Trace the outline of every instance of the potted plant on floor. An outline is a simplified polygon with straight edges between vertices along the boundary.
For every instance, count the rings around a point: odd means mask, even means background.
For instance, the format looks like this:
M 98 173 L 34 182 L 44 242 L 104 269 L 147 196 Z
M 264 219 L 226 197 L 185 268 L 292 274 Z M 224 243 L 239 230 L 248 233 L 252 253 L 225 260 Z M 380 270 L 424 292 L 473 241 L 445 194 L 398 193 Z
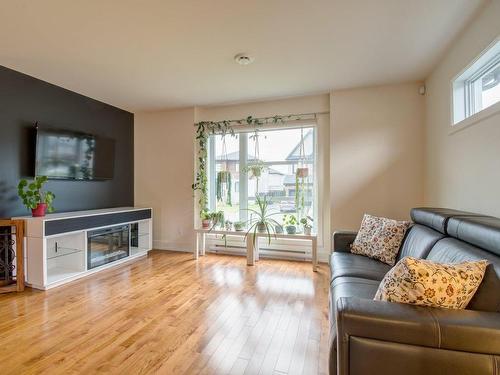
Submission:
M 43 192 L 42 189 L 43 185 L 47 182 L 48 178 L 45 176 L 36 176 L 33 181 L 29 183 L 26 179 L 21 179 L 18 185 L 18 195 L 28 209 L 31 209 L 33 217 L 44 217 L 46 212 L 53 212 L 54 210 L 52 203 L 56 196 L 50 191 Z
M 256 196 L 257 209 L 246 209 L 256 215 L 248 221 L 248 227 L 247 235 L 253 232 L 254 236 L 254 245 L 256 237 L 255 234 L 260 233 L 267 233 L 268 243 L 272 242 L 271 241 L 271 236 L 274 231 L 275 226 L 280 224 L 271 217 L 278 213 L 269 213 L 270 202 L 265 195 L 261 198 L 262 197 Z
M 306 216 L 300 220 L 300 222 L 303 226 L 303 230 L 305 235 L 311 235 L 312 228 L 312 224 L 313 220 L 310 216 Z
M 296 225 L 299 223 L 294 215 L 285 215 L 283 219 L 284 221 L 286 233 L 291 235 L 294 234 L 296 234 Z

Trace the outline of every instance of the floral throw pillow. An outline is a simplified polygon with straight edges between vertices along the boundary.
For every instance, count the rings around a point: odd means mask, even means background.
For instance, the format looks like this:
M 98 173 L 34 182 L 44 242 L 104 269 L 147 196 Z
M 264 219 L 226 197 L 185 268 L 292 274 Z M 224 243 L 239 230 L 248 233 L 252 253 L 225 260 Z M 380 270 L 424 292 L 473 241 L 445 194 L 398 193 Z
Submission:
M 465 309 L 477 290 L 484 276 L 489 261 L 484 260 L 465 262 L 457 264 L 448 264 L 436 263 L 429 260 L 406 257 L 398 262 L 385 276 L 380 285 L 374 298 L 378 300 L 453 309 Z
M 398 221 L 390 219 L 373 216 L 365 214 L 362 221 L 360 229 L 351 247 L 351 253 L 367 256 L 391 265 L 395 265 L 395 260 L 406 231 L 410 225 L 410 222 L 404 221 Z

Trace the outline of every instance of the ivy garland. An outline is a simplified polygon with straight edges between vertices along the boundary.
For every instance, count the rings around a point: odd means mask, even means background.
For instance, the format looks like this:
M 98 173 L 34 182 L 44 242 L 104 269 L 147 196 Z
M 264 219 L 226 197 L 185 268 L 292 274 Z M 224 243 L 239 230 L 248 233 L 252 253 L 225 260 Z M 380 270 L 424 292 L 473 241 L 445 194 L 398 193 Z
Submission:
M 197 158 L 198 163 L 197 170 L 195 174 L 195 182 L 191 185 L 194 192 L 198 191 L 198 202 L 200 217 L 208 211 L 208 190 L 207 161 L 208 153 L 207 149 L 209 136 L 217 134 L 223 136 L 230 135 L 235 137 L 233 126 L 249 126 L 256 129 L 260 126 L 267 124 L 283 124 L 287 121 L 302 120 L 304 116 L 311 116 L 315 114 L 306 114 L 302 115 L 291 115 L 281 116 L 277 115 L 269 117 L 259 118 L 255 118 L 249 115 L 246 119 L 234 120 L 212 121 L 202 121 L 196 124 L 196 142 L 198 147 Z

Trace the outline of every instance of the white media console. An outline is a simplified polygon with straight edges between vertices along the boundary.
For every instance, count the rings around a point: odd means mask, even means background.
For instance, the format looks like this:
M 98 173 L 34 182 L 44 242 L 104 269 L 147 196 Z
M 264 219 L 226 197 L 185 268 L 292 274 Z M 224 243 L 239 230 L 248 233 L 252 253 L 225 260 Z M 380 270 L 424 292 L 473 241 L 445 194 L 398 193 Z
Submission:
M 26 284 L 34 288 L 45 290 L 134 259 L 146 255 L 152 248 L 152 208 L 123 207 L 117 208 L 49 214 L 44 217 L 20 217 L 15 219 L 22 219 L 26 221 L 25 234 L 25 250 Z

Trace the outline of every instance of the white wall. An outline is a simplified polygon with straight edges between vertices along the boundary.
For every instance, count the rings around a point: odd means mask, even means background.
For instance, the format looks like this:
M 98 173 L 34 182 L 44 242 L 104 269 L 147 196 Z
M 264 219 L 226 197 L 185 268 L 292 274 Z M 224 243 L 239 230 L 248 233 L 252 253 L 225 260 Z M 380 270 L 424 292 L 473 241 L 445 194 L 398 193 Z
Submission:
M 251 103 L 183 109 L 159 112 L 137 113 L 135 119 L 135 203 L 139 206 L 151 206 L 154 210 L 154 248 L 191 251 L 196 243 L 193 228 L 196 219 L 194 210 L 195 204 L 191 187 L 194 174 L 194 123 L 203 120 L 219 120 L 244 118 L 249 115 L 256 117 L 316 112 L 324 112 L 318 118 L 318 134 L 319 208 L 323 223 L 318 248 L 321 260 L 326 260 L 330 249 L 330 238 L 332 229 L 356 229 L 364 212 L 396 218 L 407 218 L 410 207 L 423 204 L 423 97 L 418 94 L 418 83 L 413 83 L 333 92 L 328 94 Z
M 249 115 L 255 117 L 264 117 L 276 115 L 283 115 L 307 113 L 324 113 L 319 115 L 317 119 L 318 133 L 318 164 L 319 178 L 318 182 L 319 210 L 319 216 L 321 216 L 323 224 L 319 234 L 318 245 L 318 253 L 321 260 L 326 261 L 330 246 L 330 234 L 331 230 L 329 209 L 330 205 L 329 186 L 329 142 L 330 120 L 329 112 L 330 108 L 329 94 L 324 94 L 258 102 L 253 102 L 238 104 L 204 107 L 198 107 L 196 111 L 196 122 L 207 120 L 213 121 L 245 118 Z
M 423 160 L 423 131 L 424 97 L 418 94 L 419 83 L 373 87 L 331 92 L 331 144 L 330 148 L 331 170 L 330 179 L 331 199 L 331 219 L 333 229 L 357 229 L 364 213 L 393 218 L 408 219 L 409 209 L 423 204 Z
M 153 244 L 154 248 L 187 251 L 192 251 L 195 245 L 195 237 L 193 232 L 194 220 L 194 202 L 191 187 L 193 182 L 194 140 L 195 133 L 194 122 L 194 108 L 190 108 L 171 111 L 140 113 L 135 114 L 134 142 L 135 156 L 134 168 L 135 172 L 135 206 L 153 207 L 153 221 L 154 225 Z
M 464 68 L 488 46 L 500 33 L 500 1 L 495 0 L 490 2 L 461 34 L 426 81 L 427 92 L 426 97 L 426 173 L 425 198 L 427 205 L 447 207 L 500 216 L 500 113 L 453 134 L 449 134 L 450 126 L 450 86 L 452 78 Z

